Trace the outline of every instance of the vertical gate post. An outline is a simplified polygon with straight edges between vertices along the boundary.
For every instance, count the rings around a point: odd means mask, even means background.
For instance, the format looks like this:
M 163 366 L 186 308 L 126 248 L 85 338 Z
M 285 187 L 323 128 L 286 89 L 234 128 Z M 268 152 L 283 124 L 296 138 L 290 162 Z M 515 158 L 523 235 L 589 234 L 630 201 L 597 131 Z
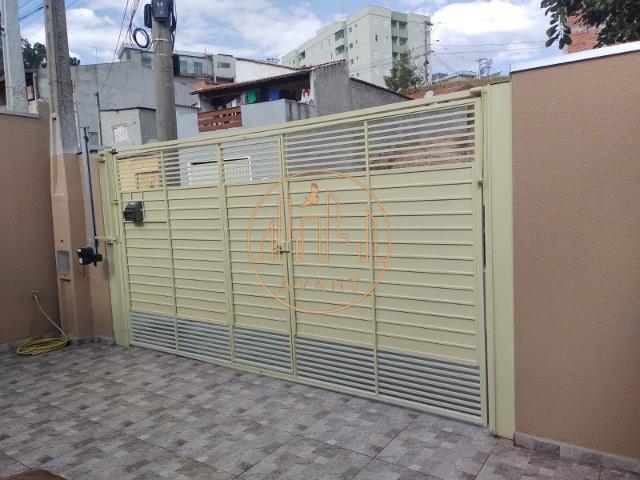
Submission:
M 113 326 L 114 339 L 117 345 L 128 346 L 130 341 L 130 337 L 128 317 L 129 313 L 129 297 L 127 283 L 128 274 L 124 252 L 124 238 L 120 221 L 121 203 L 117 185 L 117 175 L 115 161 L 115 152 L 111 151 L 101 152 L 99 159 L 99 174 L 101 189 L 105 235 L 103 239 L 106 245 Z
M 297 331 L 297 314 L 295 308 L 287 307 L 289 315 L 289 329 L 290 341 L 291 363 L 292 375 L 297 376 L 296 347 L 295 342 Z M 289 301 L 289 305 L 295 305 L 295 280 L 293 272 L 293 260 L 291 248 L 285 253 L 284 270 L 284 275 L 287 277 L 287 281 L 290 286 Z M 281 177 L 283 179 L 287 178 L 287 171 L 284 135 L 279 135 L 279 154 Z M 288 223 L 289 215 L 289 202 L 282 202 L 284 211 L 281 212 L 285 232 L 289 232 L 290 227 Z M 289 183 L 286 179 L 282 184 L 282 195 L 284 199 L 289 199 Z M 287 237 L 286 242 L 291 241 Z
M 218 183 L 219 205 L 221 216 L 222 235 L 224 244 L 223 249 L 223 257 L 225 273 L 225 285 L 227 309 L 227 323 L 229 331 L 229 341 L 231 362 L 235 362 L 235 352 L 234 329 L 235 320 L 234 307 L 234 302 L 233 283 L 231 269 L 231 247 L 229 229 L 227 202 L 227 190 L 225 180 L 223 150 L 219 142 L 216 148 L 218 175 Z

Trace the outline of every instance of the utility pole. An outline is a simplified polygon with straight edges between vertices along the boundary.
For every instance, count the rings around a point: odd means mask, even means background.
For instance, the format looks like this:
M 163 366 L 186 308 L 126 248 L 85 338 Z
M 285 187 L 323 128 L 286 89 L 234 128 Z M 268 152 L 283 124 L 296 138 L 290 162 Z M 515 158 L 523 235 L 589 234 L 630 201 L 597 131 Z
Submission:
M 152 0 L 151 4 L 152 22 L 152 35 L 154 50 L 154 75 L 156 107 L 156 134 L 159 141 L 175 140 L 177 136 L 177 129 L 173 67 L 173 46 L 171 26 L 173 19 L 173 0 Z
M 0 0 L 0 24 L 4 69 L 6 92 L 6 106 L 8 110 L 23 112 L 28 111 L 28 106 L 26 94 L 26 86 L 20 29 L 18 0 Z
M 89 278 L 75 260 L 75 249 L 86 245 L 88 235 L 84 219 L 84 202 L 82 184 L 82 173 L 78 156 L 79 148 L 75 117 L 64 0 L 44 0 L 48 75 L 50 92 L 50 166 L 54 243 L 58 280 L 58 297 L 62 327 L 71 338 L 85 337 L 93 334 Z
M 431 84 L 432 80 L 432 74 L 430 58 L 431 50 L 430 43 L 431 32 L 431 28 L 433 24 L 430 20 L 425 20 L 424 25 L 424 39 L 425 57 L 424 64 L 425 80 L 427 84 Z
M 79 150 L 73 100 L 73 90 L 71 76 L 65 6 L 64 0 L 44 0 L 45 12 L 45 22 L 47 57 L 47 66 L 50 89 L 50 107 L 52 123 L 52 139 L 54 143 L 51 153 L 77 154 Z

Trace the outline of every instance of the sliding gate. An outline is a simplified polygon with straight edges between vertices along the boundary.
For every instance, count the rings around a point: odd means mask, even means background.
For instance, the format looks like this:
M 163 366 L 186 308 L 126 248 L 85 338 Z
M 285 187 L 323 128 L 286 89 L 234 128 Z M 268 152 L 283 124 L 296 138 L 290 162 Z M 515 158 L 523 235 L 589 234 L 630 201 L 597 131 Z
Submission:
M 383 399 L 476 422 L 486 422 L 485 368 L 482 275 L 482 226 L 480 100 L 475 98 L 460 98 L 432 105 L 413 102 L 256 132 L 230 131 L 224 135 L 127 150 L 107 156 L 116 218 L 129 339 L 132 344 L 261 371 L 313 384 Z M 143 219 L 124 220 L 122 210 L 142 209 Z

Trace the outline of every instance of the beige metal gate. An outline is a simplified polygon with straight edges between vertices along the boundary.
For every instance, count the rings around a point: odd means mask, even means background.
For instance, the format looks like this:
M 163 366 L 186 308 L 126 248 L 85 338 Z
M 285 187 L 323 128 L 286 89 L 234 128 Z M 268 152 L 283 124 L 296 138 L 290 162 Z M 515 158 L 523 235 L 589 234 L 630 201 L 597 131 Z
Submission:
M 133 344 L 219 362 L 408 405 L 480 423 L 487 421 L 486 374 L 482 261 L 482 168 L 481 99 L 461 94 L 438 104 L 412 102 L 257 131 L 230 131 L 222 135 L 113 152 L 107 159 L 105 170 L 112 180 L 110 188 L 122 270 L 122 311 L 126 311 L 129 341 Z M 125 222 L 120 212 L 131 201 L 142 201 L 144 222 Z

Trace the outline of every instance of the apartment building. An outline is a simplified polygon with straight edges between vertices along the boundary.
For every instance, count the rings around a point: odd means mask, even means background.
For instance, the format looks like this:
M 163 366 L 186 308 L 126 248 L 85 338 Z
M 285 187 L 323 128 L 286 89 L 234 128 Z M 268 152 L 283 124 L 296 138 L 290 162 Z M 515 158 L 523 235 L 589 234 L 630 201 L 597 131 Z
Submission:
M 285 55 L 281 60 L 282 65 L 293 67 L 310 66 L 338 60 L 347 60 L 350 76 L 384 87 L 384 76 L 389 74 L 394 59 L 401 53 L 406 52 L 412 55 L 416 64 L 425 65 L 425 55 L 429 55 L 430 32 L 428 16 L 411 13 L 404 13 L 377 6 L 366 6 L 344 20 L 333 22 L 321 28 L 314 37 Z

